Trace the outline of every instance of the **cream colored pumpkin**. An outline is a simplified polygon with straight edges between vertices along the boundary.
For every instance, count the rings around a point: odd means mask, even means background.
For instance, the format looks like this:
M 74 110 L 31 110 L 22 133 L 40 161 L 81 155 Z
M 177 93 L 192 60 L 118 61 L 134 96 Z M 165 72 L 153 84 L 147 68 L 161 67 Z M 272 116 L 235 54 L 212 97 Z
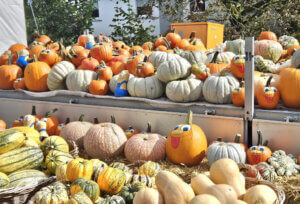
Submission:
M 157 70 L 157 76 L 159 79 L 160 80 L 164 82 L 168 82 L 174 80 L 187 77 L 190 75 L 191 68 L 191 64 L 185 59 L 179 56 L 180 55 L 174 55 L 176 56 L 174 60 L 166 61 L 160 64 Z
M 134 198 L 133 203 L 134 204 L 164 204 L 164 201 L 162 195 L 155 189 L 146 187 L 137 192 Z
M 230 64 L 231 62 L 231 61 L 235 55 L 233 52 L 227 51 L 225 52 L 219 52 L 219 54 L 218 54 L 216 59 L 216 63 L 221 63 Z M 212 52 L 207 54 L 207 58 L 205 62 L 203 63 L 207 64 L 212 62 L 215 52 Z
M 295 52 L 294 53 L 292 57 L 291 62 L 292 67 L 297 68 L 299 68 L 300 66 L 300 49 Z
M 203 84 L 201 80 L 194 78 L 190 78 L 188 79 L 177 81 L 172 81 L 167 84 L 166 89 L 166 94 L 168 98 L 172 101 L 179 102 L 189 102 L 196 101 L 200 99 L 202 95 L 202 88 Z
M 203 86 L 203 94 L 204 98 L 207 102 L 219 104 L 224 104 L 231 103 L 232 98 L 231 96 L 234 89 L 239 87 L 239 83 L 238 81 L 232 74 L 224 72 L 222 72 L 214 74 L 206 79 Z
M 75 70 L 75 66 L 70 62 L 66 61 L 62 61 L 53 66 L 53 67 L 48 75 L 47 81 L 47 85 L 50 91 L 51 90 L 57 90 L 66 89 L 65 80 L 67 76 L 71 71 Z
M 88 154 L 89 155 L 94 158 L 98 158 L 102 160 L 108 159 L 123 153 L 123 152 L 127 138 L 122 128 L 117 125 L 113 123 L 100 123 L 90 128 L 84 137 L 84 148 Z
M 226 51 L 228 51 L 232 52 L 236 55 L 242 54 L 243 56 L 245 53 L 245 40 L 241 39 L 235 39 L 237 40 L 230 41 L 226 41 Z
M 258 204 L 256 203 L 263 204 L 273 204 L 277 198 L 277 196 L 273 189 L 272 190 L 269 186 L 263 185 L 255 185 L 247 190 L 245 196 L 244 194 L 243 200 L 248 204 Z
M 164 92 L 164 87 L 162 83 L 157 77 L 158 76 L 154 75 L 149 77 L 143 78 L 133 77 L 128 81 L 127 88 L 130 95 L 136 97 L 140 97 L 153 99 L 161 97 Z
M 255 45 L 254 43 L 255 49 L 255 55 L 261 55 L 264 59 L 268 59 L 273 61 L 274 63 L 278 61 L 281 56 L 283 50 L 281 44 L 275 41 L 271 40 L 261 40 L 259 41 L 255 41 Z
M 68 74 L 66 79 L 66 83 L 68 90 L 73 91 L 80 91 L 87 92 L 88 90 L 88 88 L 91 82 L 96 79 L 96 75 L 97 75 L 94 71 L 84 70 L 75 70 L 73 71 L 72 71 Z
M 160 66 L 159 65 L 166 61 L 170 61 L 177 60 L 175 59 L 179 56 L 176 54 L 164 52 L 156 51 L 154 52 L 149 56 L 148 61 L 151 62 L 155 69 L 156 69 Z
M 117 85 L 119 77 L 125 75 L 123 74 L 129 71 L 126 70 L 124 70 L 118 74 L 113 76 L 110 80 L 109 83 L 109 87 L 112 93 L 113 92 L 114 94 L 114 91 Z M 129 74 L 129 80 L 133 78 L 134 76 L 131 74 Z M 127 85 L 128 87 L 128 84 Z
M 207 54 L 206 56 L 205 52 L 201 51 L 182 51 L 184 52 L 180 52 L 179 55 L 187 60 L 191 65 L 196 64 L 198 65 L 206 62 L 207 58 Z

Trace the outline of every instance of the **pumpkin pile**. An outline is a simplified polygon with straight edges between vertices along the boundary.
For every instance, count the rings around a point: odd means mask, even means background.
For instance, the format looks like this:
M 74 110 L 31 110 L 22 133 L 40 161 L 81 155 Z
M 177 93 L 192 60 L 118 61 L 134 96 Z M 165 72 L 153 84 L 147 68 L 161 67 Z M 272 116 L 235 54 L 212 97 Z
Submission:
M 195 32 L 192 32 L 189 39 L 181 39 L 180 35 L 170 31 L 165 37 L 160 36 L 153 42 L 147 42 L 140 46 L 136 44 L 130 47 L 121 41 L 114 42 L 108 37 L 101 34 L 96 41 L 94 36 L 90 34 L 81 35 L 76 44 L 69 46 L 65 48 L 61 42 L 54 42 L 46 35 L 36 36 L 36 40 L 27 47 L 21 44 L 13 44 L 0 58 L 0 89 L 26 89 L 37 92 L 60 90 L 66 89 L 72 91 L 88 92 L 95 95 L 103 95 L 112 94 L 117 97 L 129 96 L 156 99 L 161 97 L 165 94 L 168 99 L 175 102 L 190 102 L 204 100 L 210 103 L 244 106 L 244 90 L 243 83 L 245 67 L 245 40 L 239 39 L 225 42 L 212 50 L 207 50 L 200 39 L 195 37 Z M 300 53 L 298 40 L 291 36 L 282 36 L 278 38 L 273 32 L 262 32 L 255 44 L 255 99 L 260 108 L 267 109 L 275 109 L 281 99 L 285 107 L 300 108 L 300 96 L 298 92 L 298 68 L 300 64 Z

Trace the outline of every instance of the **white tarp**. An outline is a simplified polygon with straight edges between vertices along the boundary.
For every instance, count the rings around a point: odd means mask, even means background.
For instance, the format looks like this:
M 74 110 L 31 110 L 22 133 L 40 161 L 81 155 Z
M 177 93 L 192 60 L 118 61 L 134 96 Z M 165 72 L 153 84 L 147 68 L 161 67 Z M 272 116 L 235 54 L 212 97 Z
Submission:
M 21 43 L 27 45 L 26 32 L 25 14 L 24 7 L 24 1 L 22 0 L 0 0 L 0 54 L 1 54 L 11 46 L 12 44 L 17 43 Z

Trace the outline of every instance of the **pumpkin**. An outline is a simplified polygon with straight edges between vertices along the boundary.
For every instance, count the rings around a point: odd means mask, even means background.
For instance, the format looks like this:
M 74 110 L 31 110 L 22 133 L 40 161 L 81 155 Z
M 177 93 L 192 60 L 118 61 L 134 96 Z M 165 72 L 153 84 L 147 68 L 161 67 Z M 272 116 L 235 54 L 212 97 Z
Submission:
M 55 133 L 59 124 L 58 118 L 53 115 L 58 109 L 56 108 L 52 110 L 47 112 L 46 113 L 44 118 L 41 119 L 45 121 L 46 121 L 47 125 L 46 132 L 47 130 L 48 135 L 55 135 Z
M 149 57 L 148 60 L 154 67 L 156 70 L 159 66 L 159 65 L 167 61 L 171 61 L 176 60 L 180 57 L 176 54 L 170 53 L 158 51 L 155 51 L 157 52 L 153 52 Z
M 160 165 L 158 163 L 150 161 L 147 161 L 147 162 L 143 164 L 143 165 L 139 167 L 138 174 L 141 175 L 146 175 L 152 177 L 156 176 L 157 174 L 160 170 Z
M 184 78 L 190 75 L 190 70 L 191 66 L 189 62 L 185 59 L 177 55 L 176 54 L 174 60 L 163 62 L 162 65 L 161 63 L 157 69 L 157 78 L 163 82 L 167 82 L 175 80 L 182 78 Z
M 139 133 L 139 130 L 136 129 L 131 126 L 130 126 L 125 130 L 125 134 L 127 138 L 128 139 L 133 136 Z
M 113 52 L 112 48 L 109 44 L 105 43 L 101 43 L 98 45 L 93 46 L 93 47 L 90 52 L 90 55 L 97 60 L 100 64 L 102 60 L 106 62 L 110 61 L 113 57 Z
M 166 146 L 166 152 L 168 159 L 172 162 L 177 164 L 182 163 L 189 166 L 196 165 L 200 163 L 204 157 L 207 149 L 207 140 L 205 135 L 201 128 L 195 124 L 192 124 L 192 112 L 190 111 L 188 115 L 187 122 L 186 124 L 181 124 L 175 127 L 173 131 L 172 130 L 168 136 Z
M 224 71 L 212 75 L 206 79 L 203 85 L 203 90 L 202 88 L 204 99 L 208 102 L 213 103 L 217 103 L 222 104 L 231 103 L 231 98 L 232 92 L 235 88 L 239 87 L 239 83 L 235 77 L 229 73 L 227 73 L 225 69 Z
M 236 55 L 232 60 L 231 62 L 230 69 L 233 75 L 239 79 L 244 78 L 245 76 L 245 56 L 243 55 Z
M 77 44 L 83 47 L 87 46 L 86 45 L 86 41 L 89 39 L 94 39 L 94 36 L 91 34 L 82 34 L 84 35 L 80 35 L 77 40 Z
M 247 151 L 247 159 L 249 164 L 253 165 L 257 164 L 261 162 L 265 162 L 271 157 L 272 153 L 272 151 L 266 146 L 267 144 L 267 140 L 266 142 L 263 146 L 262 141 L 262 134 L 260 130 L 257 131 L 258 137 L 258 142 L 256 146 L 254 146 L 250 147 Z
M 33 58 L 34 54 L 39 60 L 39 58 L 41 51 L 47 49 L 42 45 L 36 45 L 32 47 L 29 51 L 29 57 L 32 58 Z
M 243 81 L 241 84 L 240 82 L 240 87 L 234 88 L 232 92 L 232 101 L 233 105 L 237 106 L 238 107 L 243 107 L 245 102 L 245 89 Z
M 212 74 L 221 72 L 221 71 L 229 66 L 229 65 L 223 62 L 219 63 L 216 62 L 217 56 L 218 58 L 219 53 L 220 52 L 216 51 L 211 62 L 206 64 L 206 66 L 210 69 L 210 73 Z
M 93 204 L 92 200 L 83 192 L 79 192 L 75 194 L 70 198 L 70 199 L 68 204 Z
M 143 52 L 143 48 L 141 46 L 137 45 L 133 46 L 132 46 L 129 51 L 132 56 L 134 50 L 135 51 L 137 52 L 135 53 L 142 53 Z
M 98 181 L 98 178 L 101 172 L 107 167 L 108 167 L 106 163 L 103 162 L 102 164 L 97 166 L 96 168 L 94 164 L 93 176 L 92 174 L 92 180 L 96 182 Z
M 189 45 L 184 48 L 186 50 L 197 50 L 206 51 L 206 49 L 202 41 L 201 40 L 201 39 L 195 37 L 196 33 L 197 32 L 191 32 L 190 36 Z
M 82 178 L 77 178 L 71 185 L 70 192 L 72 197 L 73 196 L 79 192 L 83 192 L 94 202 L 99 198 L 100 192 L 99 187 L 97 183 L 93 181 L 84 179 Z
M 111 60 L 107 62 L 107 65 L 113 69 L 113 73 L 116 74 L 117 74 L 121 71 L 125 69 L 125 63 L 127 62 L 127 58 L 129 57 L 122 55 L 119 54 L 119 51 L 115 51 L 115 52 L 112 59 Z
M 81 62 L 85 59 L 88 58 L 90 51 L 85 49 L 80 49 L 76 48 L 78 49 L 71 48 L 68 55 L 71 60 L 71 61 L 76 67 L 80 66 Z
M 11 45 L 9 49 L 10 50 L 12 55 L 13 55 L 12 60 L 12 64 L 16 64 L 18 57 L 18 53 L 22 50 L 27 49 L 26 45 L 22 44 L 20 44 L 16 43 L 16 44 Z
M 98 39 L 100 43 L 105 43 L 112 47 L 113 43 L 113 40 L 107 36 L 103 35 L 103 33 L 100 33 L 99 37 L 98 38 Z
M 195 195 L 193 189 L 179 177 L 173 173 L 165 170 L 159 172 L 155 178 L 155 182 L 158 190 L 163 195 L 165 204 L 181 203 L 183 204 L 188 203 L 192 200 Z
M 129 80 L 127 86 L 128 91 L 131 96 L 138 97 L 148 98 L 153 99 L 161 97 L 164 92 L 164 87 L 162 83 L 157 77 L 155 74 L 154 76 L 150 76 L 145 78 L 133 77 L 129 78 Z
M 51 42 L 51 38 L 49 36 L 45 35 L 40 35 L 36 32 L 34 33 L 35 41 L 38 42 L 39 42 L 45 45 L 46 44 L 52 43 Z
M 116 41 L 114 42 L 113 43 L 113 48 L 116 49 L 120 49 L 126 45 L 123 41 Z
M 152 42 L 145 42 L 144 44 L 143 42 L 142 48 L 145 50 L 153 50 L 154 46 L 154 43 Z
M 261 32 L 259 36 L 259 40 L 272 40 L 277 42 L 277 37 L 275 33 L 270 31 L 264 31 L 262 32 Z
M 123 152 L 125 144 L 127 140 L 126 136 L 122 128 L 117 125 L 113 123 L 102 123 L 93 126 L 89 129 L 84 138 L 84 148 L 88 154 L 94 158 L 105 159 L 107 159 L 118 155 Z
M 148 129 L 146 133 L 140 133 L 133 136 L 126 142 L 124 151 L 125 155 L 125 156 L 130 162 L 134 162 L 140 160 L 150 161 L 154 161 L 163 160 L 165 157 L 165 153 L 166 139 L 162 136 L 158 134 L 155 134 L 151 133 L 151 127 L 149 123 L 148 124 Z
M 100 190 L 110 194 L 114 195 L 120 192 L 124 185 L 126 180 L 126 178 L 125 174 L 122 170 L 110 167 L 107 167 L 99 174 L 97 182 L 100 188 Z
M 96 80 L 92 80 L 92 81 L 89 85 L 89 93 L 96 95 L 106 95 L 108 90 L 108 85 L 106 80 L 104 80 L 100 79 L 100 71 L 97 75 Z
M 245 55 L 245 41 L 242 39 L 235 39 L 237 40 L 230 41 L 226 41 L 226 51 L 228 51 L 232 52 L 236 55 L 240 54 Z
M 65 126 L 66 125 L 69 123 L 70 123 L 70 118 L 67 117 L 65 122 L 64 123 L 60 123 L 57 127 L 57 129 L 55 131 L 55 135 L 60 135 L 62 130 Z
M 300 49 L 300 45 L 294 45 L 296 46 L 292 46 L 288 48 L 287 53 L 288 56 L 292 56 L 294 52 Z
M 183 39 L 177 44 L 178 48 L 185 50 L 186 47 L 190 45 L 190 39 L 187 39 L 185 38 Z
M 43 62 L 40 62 L 36 61 L 38 62 L 33 62 L 27 65 L 24 71 L 24 76 L 25 84 L 28 90 L 33 91 L 41 92 L 42 91 L 47 91 L 48 89 L 47 82 L 48 74 L 50 73 L 51 69 L 49 65 L 47 63 Z
M 284 35 L 280 37 L 279 36 L 279 41 L 281 45 L 282 45 L 284 49 L 288 49 L 292 46 L 296 46 L 299 45 L 299 42 L 295 37 L 291 36 Z
M 9 187 L 10 183 L 10 181 L 7 175 L 1 172 L 0 173 L 0 189 L 4 189 Z
M 142 184 L 138 183 L 133 183 L 135 184 L 130 184 L 126 186 L 123 187 L 119 194 L 119 196 L 123 197 L 126 202 L 126 203 L 130 204 L 130 203 L 132 204 L 133 202 L 133 200 L 136 195 L 136 193 L 144 187 Z
M 137 67 L 139 63 L 143 62 L 144 58 L 144 56 L 140 54 L 139 56 L 135 51 L 131 57 L 130 57 L 126 63 L 125 67 L 129 72 L 130 73 L 136 76 L 137 73 L 136 72 Z
M 62 61 L 53 66 L 47 78 L 47 85 L 50 91 L 51 90 L 57 90 L 66 89 L 65 81 L 67 76 L 71 71 L 75 70 L 75 66 L 71 63 L 67 61 Z
M 102 198 L 95 202 L 97 203 L 94 204 L 126 204 L 125 200 L 120 196 L 115 195 L 111 196 L 109 196 L 107 195 L 105 199 L 102 199 Z
M 181 51 L 183 52 L 179 52 L 179 55 L 187 60 L 188 60 L 188 62 L 192 65 L 197 64 L 195 65 L 199 65 L 205 63 L 207 59 L 207 54 L 206 56 L 205 52 L 201 51 Z
M 50 185 L 42 188 L 34 195 L 34 199 L 35 203 L 51 203 L 55 204 L 66 203 L 69 201 L 68 194 L 66 186 L 62 183 L 58 181 L 53 184 Z
M 254 204 L 258 203 L 265 204 L 272 204 L 277 200 L 277 196 L 273 189 L 268 186 L 264 185 L 255 185 L 247 190 L 246 194 L 244 195 L 243 200 L 248 204 Z
M 69 181 L 73 182 L 78 178 L 91 179 L 93 171 L 93 162 L 91 161 L 80 158 L 77 158 L 72 160 L 67 164 L 67 168 L 66 172 L 68 180 Z
M 161 45 L 164 45 L 165 47 L 165 41 L 160 33 L 160 36 L 155 40 L 154 44 L 155 48 Z
M 69 152 L 69 147 L 67 143 L 62 137 L 58 136 L 50 136 L 52 137 L 47 137 L 41 144 L 41 148 L 45 155 L 46 155 L 52 150 L 56 150 L 67 153 Z
M 218 160 L 211 165 L 210 170 L 210 177 L 212 181 L 216 184 L 227 184 L 233 187 L 238 197 L 246 193 L 244 178 L 240 173 L 239 168 L 237 164 L 234 160 L 228 158 L 224 158 Z
M 111 67 L 107 66 L 106 65 L 104 61 L 101 61 L 100 65 L 97 68 L 100 75 L 100 79 L 102 80 L 109 81 L 113 76 L 113 72 Z
M 140 203 L 147 204 L 164 204 L 164 200 L 161 194 L 156 189 L 150 188 L 144 188 L 137 192 L 133 200 L 133 204 L 142 204 Z
M 109 84 L 110 91 L 114 93 L 116 89 L 117 85 L 121 79 L 122 78 L 128 73 L 128 70 L 123 70 L 122 72 L 118 74 L 113 76 L 110 81 Z M 128 81 L 130 81 L 130 79 L 134 77 L 132 74 L 129 74 L 129 78 Z
M 137 68 L 136 69 L 137 76 L 143 78 L 151 76 L 154 74 L 154 69 L 153 65 L 149 62 L 147 62 L 148 57 L 145 56 L 144 61 L 138 64 Z
M 263 57 L 258 55 L 259 56 L 254 56 L 254 62 L 255 70 L 263 72 L 276 72 L 274 73 L 278 72 L 279 70 L 277 71 L 277 70 L 279 67 L 279 65 L 277 69 L 277 65 L 271 60 L 264 59 Z
M 0 57 L 0 66 L 3 65 L 7 65 L 8 63 L 9 56 L 12 55 L 10 50 L 8 50 L 4 52 Z
M 145 187 L 155 187 L 155 177 L 151 177 L 146 175 L 139 175 L 135 174 L 129 179 L 131 180 L 127 183 L 135 184 L 136 183 L 143 185 Z
M 267 181 L 273 182 L 277 177 L 278 176 L 273 166 L 272 166 L 265 162 L 261 162 L 257 164 L 256 163 L 255 167 L 264 180 L 269 180 Z M 248 170 L 248 176 L 256 178 L 255 172 L 253 172 L 250 170 Z
M 2 131 L 6 129 L 6 125 L 5 121 L 1 120 L 0 121 L 0 131 Z
M 58 165 L 57 164 L 55 171 L 56 180 L 61 181 L 68 181 L 67 176 L 67 163 L 62 164 Z
M 61 136 L 67 141 L 75 141 L 79 148 L 83 149 L 83 138 L 87 132 L 93 125 L 92 123 L 83 121 L 84 115 L 81 115 L 78 121 L 71 122 L 66 125 L 62 130 L 60 136 Z
M 277 106 L 279 102 L 280 96 L 279 91 L 276 87 L 270 86 L 271 80 L 272 80 L 272 76 L 270 76 L 265 86 L 258 89 L 257 97 L 257 101 L 259 105 L 260 108 L 267 109 L 275 109 Z
M 229 158 L 233 160 L 238 163 L 242 163 L 245 164 L 246 160 L 246 154 L 245 150 L 243 146 L 237 143 L 227 143 L 220 141 L 221 142 L 216 141 L 209 146 L 207 150 L 206 156 L 208 160 L 210 165 L 211 165 L 216 161 L 220 159 L 227 158 Z
M 51 150 L 47 155 L 45 161 L 45 165 L 49 171 L 53 174 L 55 174 L 57 166 L 61 165 L 66 164 L 74 158 L 69 154 L 61 151 L 55 150 Z
M 273 61 L 275 63 L 280 59 L 282 51 L 283 50 L 281 45 L 280 44 L 280 43 L 270 40 L 262 40 L 260 41 L 256 41 L 254 45 L 255 47 L 255 51 L 254 49 L 255 55 L 261 55 L 264 59 L 268 59 Z
M 165 45 L 161 45 L 157 47 L 156 46 L 155 51 L 160 51 L 164 52 L 168 50 L 168 49 Z M 168 44 L 167 43 L 167 45 L 168 45 Z
M 95 72 L 87 70 L 73 70 L 68 74 L 66 79 L 66 83 L 68 90 L 73 91 L 80 91 L 87 92 L 90 84 L 92 81 L 96 79 L 97 75 Z
M 58 54 L 53 50 L 51 49 L 45 49 L 41 51 L 38 59 L 39 61 L 47 63 L 51 68 L 55 63 L 56 63 L 60 61 L 59 58 Z
M 95 59 L 91 57 L 87 58 L 86 58 L 82 60 L 80 65 L 79 65 L 78 69 L 85 70 L 96 71 L 97 69 L 98 64 L 99 66 L 99 62 Z
M 170 42 L 171 43 L 171 47 L 174 48 L 178 45 L 181 40 L 181 36 L 179 34 L 175 33 L 175 30 L 172 30 L 174 31 L 168 33 L 166 36 L 166 40 Z
M 232 59 L 233 59 L 234 56 L 236 56 L 233 52 L 227 51 L 220 51 L 219 49 L 218 54 L 216 58 L 215 63 L 220 64 L 224 63 L 225 64 L 230 64 Z M 205 62 L 205 64 L 207 64 L 211 62 L 216 52 L 216 51 L 212 52 L 207 53 L 207 58 Z
M 300 49 L 298 49 L 298 50 L 294 52 L 292 56 L 291 63 L 292 67 L 296 68 L 300 68 Z
M 26 88 L 25 82 L 24 78 L 16 78 L 18 79 L 14 80 L 13 85 L 13 87 L 15 90 L 20 89 L 25 90 Z
M 8 65 L 4 65 L 0 66 L 0 89 L 6 89 L 4 90 L 13 89 L 13 85 L 15 80 L 18 78 L 22 77 L 23 73 L 22 69 L 18 66 L 16 65 L 12 65 L 11 62 L 11 56 L 8 61 Z
M 219 200 L 215 197 L 211 195 L 207 194 L 203 194 L 201 195 L 195 196 L 190 202 L 189 204 L 221 204 Z

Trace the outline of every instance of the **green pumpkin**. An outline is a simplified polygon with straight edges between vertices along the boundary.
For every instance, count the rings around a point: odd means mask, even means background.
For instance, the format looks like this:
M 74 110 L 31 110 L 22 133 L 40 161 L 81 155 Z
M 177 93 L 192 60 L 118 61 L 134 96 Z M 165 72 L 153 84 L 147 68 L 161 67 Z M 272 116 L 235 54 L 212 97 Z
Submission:
M 124 186 L 119 194 L 122 198 L 123 197 L 127 204 L 132 204 L 133 202 L 133 200 L 135 196 L 138 191 L 145 187 L 142 183 L 133 183 L 135 184 L 130 184 L 126 186 Z
M 79 192 L 83 192 L 94 202 L 98 199 L 100 194 L 100 190 L 98 185 L 96 182 L 89 180 L 81 178 L 77 178 L 71 185 L 71 187 L 70 191 L 72 196 Z
M 114 196 L 109 197 L 111 196 L 108 196 L 104 199 L 100 199 L 94 203 L 97 204 L 126 204 L 125 200 L 120 196 L 112 195 Z
M 254 60 L 255 70 L 266 73 L 267 72 L 271 72 L 272 69 L 273 71 L 275 67 L 275 63 L 271 60 L 269 60 L 265 59 L 261 56 L 258 55 L 254 57 Z

